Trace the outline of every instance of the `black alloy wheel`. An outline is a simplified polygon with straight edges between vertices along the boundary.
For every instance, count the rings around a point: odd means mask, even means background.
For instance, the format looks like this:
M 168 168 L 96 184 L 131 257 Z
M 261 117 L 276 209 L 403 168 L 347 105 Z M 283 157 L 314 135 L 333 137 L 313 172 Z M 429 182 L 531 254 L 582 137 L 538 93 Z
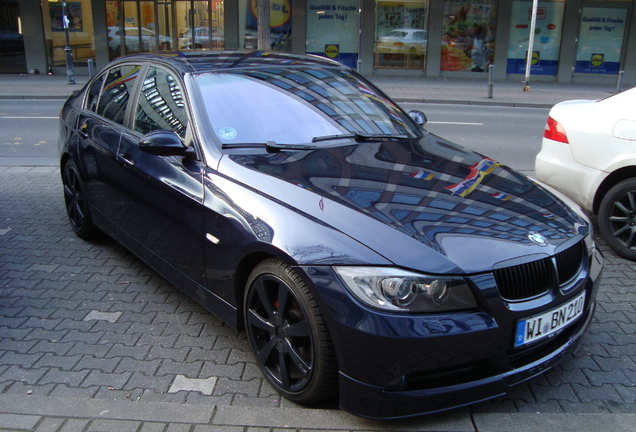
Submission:
M 87 239 L 94 238 L 98 233 L 98 229 L 93 224 L 85 194 L 84 185 L 77 166 L 73 160 L 68 160 L 64 167 L 62 176 L 65 205 L 69 221 L 75 233 L 81 238 Z
M 612 187 L 602 200 L 599 211 L 599 226 L 602 235 L 612 249 L 620 256 L 630 260 L 636 260 L 636 179 L 632 178 L 623 181 Z
M 278 392 L 289 399 L 302 404 L 316 403 L 333 395 L 337 387 L 337 376 L 338 370 L 332 341 L 324 319 L 314 298 L 304 282 L 291 268 L 278 260 L 271 259 L 263 262 L 254 269 L 248 280 L 244 304 L 246 331 L 257 362 L 263 373 Z

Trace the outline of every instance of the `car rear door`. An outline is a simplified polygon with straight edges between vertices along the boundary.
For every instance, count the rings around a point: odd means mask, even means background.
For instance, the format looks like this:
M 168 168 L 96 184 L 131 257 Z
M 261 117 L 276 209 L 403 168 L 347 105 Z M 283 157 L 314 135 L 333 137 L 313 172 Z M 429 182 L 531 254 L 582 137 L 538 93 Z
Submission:
M 84 108 L 81 113 L 78 120 L 78 132 L 80 139 L 80 158 L 86 179 L 91 204 L 98 212 L 97 217 L 105 216 L 111 221 L 119 225 L 121 213 L 121 201 L 122 195 L 116 180 L 117 165 L 116 156 L 122 134 L 126 129 L 124 125 L 125 115 L 131 93 L 141 66 L 137 64 L 115 66 L 102 74 L 93 82 L 88 90 Z

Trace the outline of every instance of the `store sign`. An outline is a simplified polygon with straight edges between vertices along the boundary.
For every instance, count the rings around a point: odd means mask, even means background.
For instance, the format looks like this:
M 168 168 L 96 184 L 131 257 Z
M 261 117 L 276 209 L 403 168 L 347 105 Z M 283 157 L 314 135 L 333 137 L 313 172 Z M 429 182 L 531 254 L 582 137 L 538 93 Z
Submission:
M 282 30 L 286 31 L 290 27 L 291 13 L 291 4 L 290 0 L 270 0 L 270 28 Z M 256 27 L 257 25 L 258 9 L 257 0 L 250 0 L 250 13 L 247 18 L 247 27 Z
M 325 46 L 325 56 L 332 59 L 338 59 L 340 55 L 340 51 L 339 46 L 338 44 L 330 44 Z
M 580 73 L 613 74 L 617 74 L 620 68 L 620 61 L 626 24 L 627 9 L 584 7 L 581 18 L 578 47 L 576 61 L 575 72 Z
M 306 52 L 323 56 L 341 61 L 351 67 L 355 67 L 358 55 L 359 33 L 359 23 L 358 0 L 307 0 L 307 25 Z
M 539 2 L 537 10 L 536 22 L 533 45 L 533 53 L 530 72 L 535 75 L 557 75 L 560 49 L 562 26 L 565 4 L 564 2 Z M 507 74 L 525 74 L 530 27 L 532 16 L 532 1 L 514 1 L 512 7 L 512 16 L 510 28 L 510 40 L 508 50 Z

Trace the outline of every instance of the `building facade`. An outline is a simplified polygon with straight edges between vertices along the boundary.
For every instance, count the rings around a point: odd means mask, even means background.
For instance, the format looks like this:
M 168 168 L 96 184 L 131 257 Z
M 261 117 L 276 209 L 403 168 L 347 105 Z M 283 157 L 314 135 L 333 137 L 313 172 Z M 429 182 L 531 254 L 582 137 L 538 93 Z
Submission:
M 299 53 L 310 53 L 333 58 L 358 69 L 364 75 L 396 75 L 434 77 L 485 78 L 491 64 L 497 80 L 523 80 L 531 41 L 530 72 L 533 80 L 610 83 L 620 78 L 627 85 L 636 85 L 636 0 L 565 0 L 539 1 L 531 40 L 533 1 L 528 0 L 270 0 L 271 49 Z M 71 51 L 76 74 L 87 74 L 88 60 L 92 60 L 98 69 L 114 58 L 130 53 L 170 51 L 188 49 L 256 49 L 257 0 L 77 0 L 64 2 L 55 0 L 0 0 L 0 73 L 65 73 L 67 46 Z

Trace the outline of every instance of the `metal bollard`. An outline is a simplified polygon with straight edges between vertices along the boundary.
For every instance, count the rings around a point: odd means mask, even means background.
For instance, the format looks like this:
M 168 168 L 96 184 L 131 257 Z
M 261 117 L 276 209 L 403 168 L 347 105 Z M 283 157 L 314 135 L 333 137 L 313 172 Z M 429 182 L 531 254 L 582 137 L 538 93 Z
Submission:
M 88 68 L 89 76 L 92 77 L 94 76 L 95 70 L 94 65 L 94 61 L 93 59 L 89 59 L 87 62 L 88 64 Z
M 623 91 L 624 72 L 622 69 L 618 74 L 617 89 L 617 93 L 619 93 Z
M 494 78 L 494 64 L 493 66 L 492 64 L 488 66 L 488 98 L 493 98 Z

